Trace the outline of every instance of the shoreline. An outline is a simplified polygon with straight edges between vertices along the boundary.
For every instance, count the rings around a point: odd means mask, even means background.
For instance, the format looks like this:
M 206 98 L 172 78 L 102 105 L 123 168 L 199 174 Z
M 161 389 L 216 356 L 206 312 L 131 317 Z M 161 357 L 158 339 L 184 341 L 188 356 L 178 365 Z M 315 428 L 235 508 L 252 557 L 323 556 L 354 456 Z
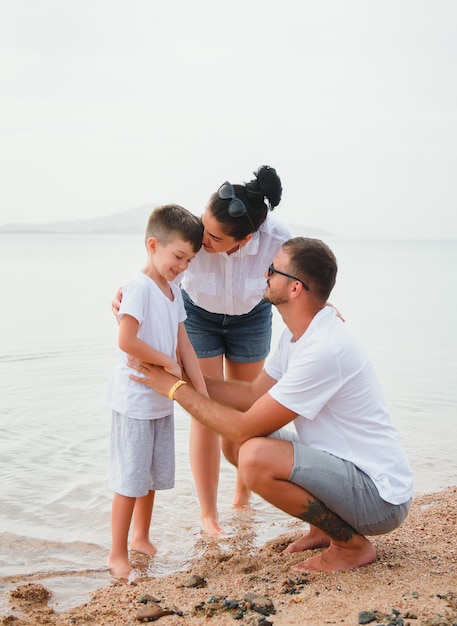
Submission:
M 457 487 L 449 487 L 435 493 L 415 496 L 409 516 L 400 528 L 388 534 L 370 538 L 378 553 L 375 563 L 353 570 L 331 573 L 302 573 L 290 571 L 290 566 L 313 552 L 281 555 L 281 549 L 300 534 L 299 530 L 280 535 L 260 547 L 252 547 L 252 530 L 247 527 L 221 546 L 216 540 L 209 541 L 184 571 L 160 577 L 143 576 L 127 582 L 111 580 L 111 584 L 89 593 L 89 599 L 81 605 L 60 612 L 52 607 L 52 597 L 46 586 L 46 574 L 41 583 L 35 575 L 32 582 L 15 584 L 8 593 L 9 608 L 0 618 L 0 624 L 66 626 L 70 624 L 103 626 L 140 623 L 140 610 L 145 611 L 165 626 L 197 626 L 205 624 L 233 624 L 234 617 L 238 612 L 240 625 L 311 626 L 342 623 L 358 624 L 360 611 L 372 612 L 365 615 L 373 624 L 386 623 L 394 616 L 416 626 L 452 626 L 457 620 Z M 134 562 L 136 568 L 146 571 L 149 557 L 138 555 Z M 200 577 L 202 586 L 188 586 L 199 582 L 198 578 L 191 580 L 192 575 Z M 249 601 L 245 600 L 249 593 L 259 596 Z M 154 600 L 162 608 L 162 615 L 155 605 Z

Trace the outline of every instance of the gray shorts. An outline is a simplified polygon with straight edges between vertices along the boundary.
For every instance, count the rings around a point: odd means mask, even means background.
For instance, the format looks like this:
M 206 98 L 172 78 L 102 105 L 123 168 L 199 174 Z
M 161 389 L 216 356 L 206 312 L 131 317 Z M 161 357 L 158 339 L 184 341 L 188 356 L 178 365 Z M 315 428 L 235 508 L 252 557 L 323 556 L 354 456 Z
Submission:
M 306 490 L 344 520 L 359 533 L 363 535 L 378 535 L 390 532 L 400 526 L 408 514 L 411 504 L 411 500 L 398 505 L 391 504 L 381 498 L 373 481 L 352 463 L 341 459 L 329 453 L 314 449 L 300 442 L 295 432 L 282 429 L 271 435 L 271 437 L 292 441 L 294 450 L 294 465 L 288 480 Z
M 114 492 L 130 497 L 143 497 L 150 491 L 170 489 L 174 487 L 175 473 L 174 415 L 161 418 L 148 420 L 128 418 L 112 410 L 112 416 L 110 440 L 110 462 L 109 485 Z

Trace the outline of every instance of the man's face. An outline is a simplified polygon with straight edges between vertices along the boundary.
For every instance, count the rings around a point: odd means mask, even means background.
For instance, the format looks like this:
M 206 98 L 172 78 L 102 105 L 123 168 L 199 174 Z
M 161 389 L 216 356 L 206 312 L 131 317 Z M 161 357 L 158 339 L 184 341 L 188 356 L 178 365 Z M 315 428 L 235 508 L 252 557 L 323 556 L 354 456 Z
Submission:
M 265 273 L 267 280 L 267 286 L 263 296 L 265 300 L 277 306 L 288 302 L 289 296 L 290 279 L 282 275 L 274 272 L 268 277 L 268 269 Z M 273 268 L 283 272 L 288 273 L 288 263 L 289 259 L 287 254 L 282 250 L 275 256 L 272 264 Z

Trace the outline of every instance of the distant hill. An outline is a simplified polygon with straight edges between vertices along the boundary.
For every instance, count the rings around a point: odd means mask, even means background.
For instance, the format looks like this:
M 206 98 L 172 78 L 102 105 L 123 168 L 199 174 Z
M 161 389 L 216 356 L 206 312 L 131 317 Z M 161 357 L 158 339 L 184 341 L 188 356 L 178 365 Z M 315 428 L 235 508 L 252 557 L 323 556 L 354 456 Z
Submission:
M 61 234 L 65 233 L 72 234 L 129 234 L 144 233 L 146 223 L 149 216 L 155 206 L 148 204 L 119 213 L 87 220 L 65 221 L 47 223 L 11 224 L 0 226 L 0 233 L 34 233 Z
M 146 204 L 139 207 L 130 209 L 126 211 L 102 217 L 85 220 L 65 221 L 46 223 L 31 223 L 27 224 L 13 223 L 0 226 L 0 233 L 31 233 L 54 234 L 143 234 L 149 216 L 155 205 L 151 204 Z M 325 237 L 332 234 L 323 230 L 310 228 L 297 224 L 289 224 L 294 235 L 299 236 Z

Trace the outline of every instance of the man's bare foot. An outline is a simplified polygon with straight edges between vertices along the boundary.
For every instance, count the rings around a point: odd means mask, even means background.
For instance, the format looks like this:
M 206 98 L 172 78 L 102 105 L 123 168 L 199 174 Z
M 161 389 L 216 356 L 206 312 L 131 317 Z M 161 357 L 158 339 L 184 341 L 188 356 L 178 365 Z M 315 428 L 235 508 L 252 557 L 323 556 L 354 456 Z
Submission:
M 212 537 L 216 537 L 225 534 L 218 521 L 218 520 L 211 517 L 202 518 L 201 517 L 201 523 L 202 531 L 208 535 Z
M 282 552 L 282 554 L 299 552 L 322 547 L 328 547 L 330 544 L 330 537 L 315 527 L 311 527 L 309 532 L 287 546 Z
M 114 557 L 110 554 L 108 559 L 107 564 L 111 571 L 112 575 L 116 578 L 121 578 L 128 579 L 129 576 L 132 570 L 132 566 L 128 560 L 128 558 L 120 557 Z
M 135 540 L 133 537 L 130 546 L 130 550 L 135 550 L 144 554 L 153 556 L 157 553 L 157 549 L 154 544 L 149 541 L 149 539 L 145 540 Z
M 360 535 L 358 535 L 345 544 L 332 542 L 328 548 L 321 553 L 291 567 L 292 570 L 309 572 L 313 571 L 330 572 L 351 569 L 372 563 L 376 558 L 376 550 L 366 538 Z

